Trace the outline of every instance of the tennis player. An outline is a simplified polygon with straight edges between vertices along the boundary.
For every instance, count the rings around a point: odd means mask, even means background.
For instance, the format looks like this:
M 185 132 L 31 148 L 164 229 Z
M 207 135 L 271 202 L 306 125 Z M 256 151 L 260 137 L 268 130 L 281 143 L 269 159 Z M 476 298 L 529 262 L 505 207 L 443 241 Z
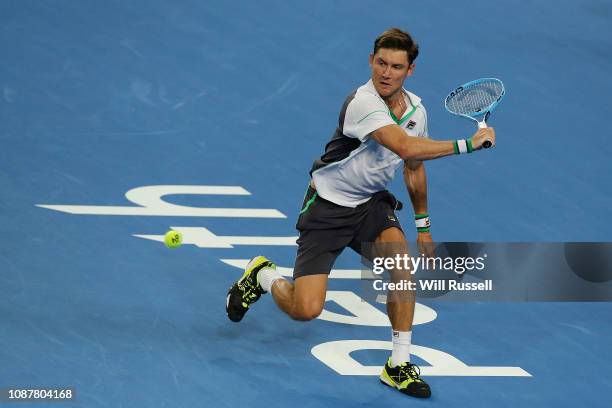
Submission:
M 243 275 L 230 289 L 227 297 L 226 310 L 230 319 L 238 323 L 262 294 L 270 293 L 279 308 L 295 320 L 310 321 L 321 314 L 325 302 L 328 276 L 337 257 L 347 246 L 362 254 L 362 243 L 375 243 L 407 254 L 408 248 L 402 228 L 395 214 L 399 202 L 385 189 L 399 166 L 403 165 L 404 180 L 414 209 L 418 243 L 421 248 L 432 241 L 428 211 L 426 173 L 423 161 L 479 150 L 486 139 L 495 144 L 495 134 L 492 128 L 479 129 L 470 139 L 435 141 L 428 138 L 426 111 L 420 98 L 403 87 L 405 80 L 413 74 L 419 47 L 407 32 L 394 28 L 384 32 L 376 39 L 369 60 L 372 78 L 347 97 L 340 111 L 338 124 L 322 156 L 315 161 L 310 172 L 311 178 L 296 226 L 300 233 L 292 283 L 282 277 L 272 262 L 260 255 L 250 261 Z M 387 311 L 392 327 L 392 352 L 379 378 L 383 383 L 411 396 L 427 398 L 431 395 L 430 387 L 420 376 L 418 366 L 410 362 L 410 349 L 415 301 L 414 296 L 407 297 L 387 296 Z

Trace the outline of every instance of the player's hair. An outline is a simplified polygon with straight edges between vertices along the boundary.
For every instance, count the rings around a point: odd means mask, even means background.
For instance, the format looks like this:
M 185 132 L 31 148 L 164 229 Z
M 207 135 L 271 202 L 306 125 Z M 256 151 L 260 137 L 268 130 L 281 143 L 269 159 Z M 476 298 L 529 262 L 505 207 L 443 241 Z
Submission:
M 413 39 L 409 33 L 397 28 L 390 28 L 384 32 L 375 40 L 373 54 L 376 54 L 379 49 L 383 48 L 399 50 L 404 50 L 407 52 L 409 64 L 412 64 L 417 58 L 419 51 L 419 46 Z

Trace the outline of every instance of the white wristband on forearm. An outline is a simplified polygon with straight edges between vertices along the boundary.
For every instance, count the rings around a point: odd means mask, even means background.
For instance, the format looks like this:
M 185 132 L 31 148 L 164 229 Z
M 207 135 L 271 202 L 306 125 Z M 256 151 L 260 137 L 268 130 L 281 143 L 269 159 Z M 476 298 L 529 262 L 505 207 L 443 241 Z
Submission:
M 418 232 L 429 232 L 430 230 L 430 220 L 428 214 L 415 214 L 415 224 Z
M 454 153 L 456 154 L 460 154 L 471 153 L 473 150 L 472 143 L 471 139 L 460 139 L 454 141 Z

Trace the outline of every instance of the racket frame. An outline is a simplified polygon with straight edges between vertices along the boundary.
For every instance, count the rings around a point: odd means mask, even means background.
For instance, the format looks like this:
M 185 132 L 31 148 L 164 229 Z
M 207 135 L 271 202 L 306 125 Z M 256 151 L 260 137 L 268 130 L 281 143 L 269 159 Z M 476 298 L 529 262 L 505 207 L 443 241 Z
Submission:
M 446 110 L 450 113 L 457 116 L 461 116 L 476 122 L 479 128 L 484 128 L 488 127 L 486 122 L 491 114 L 499 104 L 505 95 L 505 87 L 501 79 L 489 77 L 491 78 L 482 78 L 468 82 L 456 88 L 446 97 L 444 102 Z M 484 82 L 489 82 L 492 81 L 497 82 L 502 86 L 502 91 L 499 97 L 483 111 L 471 115 L 458 113 L 454 112 L 448 108 L 448 103 L 449 99 L 466 88 Z M 483 116 L 482 120 L 478 120 L 477 118 Z

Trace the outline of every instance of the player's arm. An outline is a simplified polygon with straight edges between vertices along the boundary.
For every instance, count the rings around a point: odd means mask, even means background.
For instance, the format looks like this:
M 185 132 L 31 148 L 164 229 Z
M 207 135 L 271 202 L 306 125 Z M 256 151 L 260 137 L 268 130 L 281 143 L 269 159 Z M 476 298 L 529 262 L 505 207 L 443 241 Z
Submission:
M 433 251 L 434 247 L 432 238 L 429 227 L 429 221 L 427 195 L 427 180 L 425 166 L 422 161 L 406 160 L 404 163 L 404 180 L 414 211 L 415 217 L 415 221 L 417 228 L 417 242 L 420 254 L 426 254 L 433 257 Z
M 425 166 L 422 161 L 406 160 L 404 163 L 404 181 L 412 203 L 415 214 L 424 214 L 428 212 L 427 197 L 427 180 Z
M 452 140 L 444 141 L 438 141 L 427 138 L 416 137 L 407 135 L 398 125 L 392 124 L 380 128 L 371 133 L 371 137 L 376 141 L 389 149 L 405 160 L 421 161 L 434 159 L 451 155 L 458 153 L 457 146 L 457 141 Z M 495 133 L 493 128 L 488 127 L 480 129 L 469 139 L 471 146 L 471 150 L 480 150 L 485 140 L 489 140 L 495 145 Z

